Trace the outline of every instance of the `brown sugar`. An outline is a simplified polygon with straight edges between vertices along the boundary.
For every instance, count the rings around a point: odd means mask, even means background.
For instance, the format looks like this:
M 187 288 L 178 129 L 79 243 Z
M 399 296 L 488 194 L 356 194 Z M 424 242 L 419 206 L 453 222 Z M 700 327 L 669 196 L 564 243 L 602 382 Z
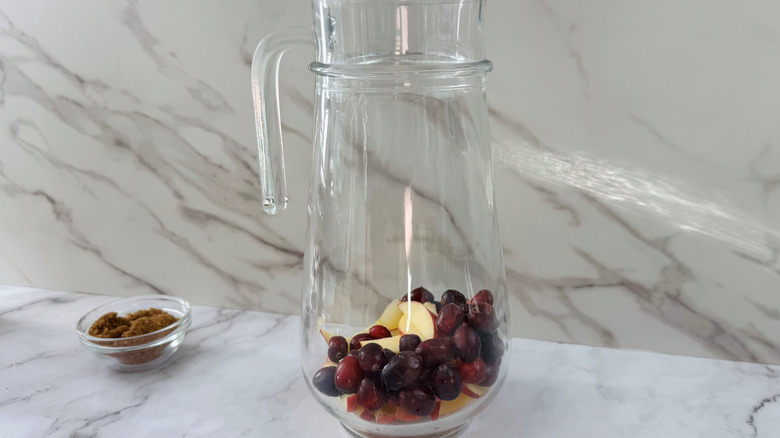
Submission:
M 176 322 L 179 319 L 161 309 L 153 308 L 142 310 L 124 316 L 120 316 L 115 312 L 110 312 L 102 316 L 92 324 L 89 330 L 89 335 L 102 338 L 125 338 L 142 335 L 154 332 L 164 328 Z
M 102 338 L 113 338 L 106 341 L 92 341 L 97 344 L 112 347 L 132 347 L 145 345 L 166 336 L 173 331 L 174 327 L 164 330 L 179 319 L 161 309 L 151 308 L 146 310 L 142 310 L 119 317 L 116 312 L 110 312 L 102 316 L 92 324 L 88 332 L 92 336 Z M 132 349 L 119 353 L 110 354 L 118 359 L 122 363 L 128 365 L 135 365 L 147 363 L 161 356 L 169 342 L 146 349 Z M 160 331 L 150 336 L 132 339 L 133 337 L 152 333 Z M 120 338 L 131 338 L 125 340 Z

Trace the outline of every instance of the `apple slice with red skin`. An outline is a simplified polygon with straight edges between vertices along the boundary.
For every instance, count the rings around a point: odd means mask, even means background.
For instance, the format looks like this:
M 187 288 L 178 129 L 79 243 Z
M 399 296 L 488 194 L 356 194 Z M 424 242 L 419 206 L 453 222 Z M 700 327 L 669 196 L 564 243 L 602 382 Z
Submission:
M 379 345 L 384 349 L 388 349 L 397 354 L 400 350 L 399 346 L 401 335 L 397 335 L 386 338 L 372 340 L 368 340 L 361 343 L 362 347 L 370 343 L 375 343 Z
M 376 420 L 377 424 L 389 424 L 393 423 L 396 419 L 396 407 L 390 406 L 387 402 L 382 408 L 375 412 L 376 416 Z
M 358 398 L 357 394 L 352 394 L 348 395 L 343 393 L 339 398 L 340 401 L 345 408 L 347 412 L 357 412 L 359 407 Z

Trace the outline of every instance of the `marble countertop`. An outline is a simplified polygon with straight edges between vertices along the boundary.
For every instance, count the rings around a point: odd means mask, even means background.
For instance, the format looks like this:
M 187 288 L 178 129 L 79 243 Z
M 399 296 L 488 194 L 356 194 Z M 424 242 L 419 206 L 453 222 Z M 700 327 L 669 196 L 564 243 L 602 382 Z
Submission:
M 227 437 L 347 437 L 336 421 L 323 411 L 308 393 L 297 366 L 299 317 L 197 306 L 193 310 L 193 324 L 181 348 L 167 365 L 157 371 L 135 374 L 116 373 L 81 347 L 75 333 L 75 323 L 84 312 L 115 297 L 0 286 L 0 423 L 3 437 L 68 437 L 127 436 L 130 428 L 136 436 Z M 474 422 L 464 437 L 776 437 L 780 426 L 780 366 L 775 366 L 513 339 L 510 377 L 491 406 Z

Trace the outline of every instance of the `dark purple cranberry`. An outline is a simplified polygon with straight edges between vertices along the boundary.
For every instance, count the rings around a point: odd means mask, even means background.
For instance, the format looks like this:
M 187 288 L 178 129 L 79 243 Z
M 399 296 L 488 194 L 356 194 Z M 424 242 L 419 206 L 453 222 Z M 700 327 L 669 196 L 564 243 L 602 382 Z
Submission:
M 424 387 L 422 386 L 430 387 L 432 375 L 433 375 L 433 369 L 424 367 L 421 371 L 420 374 L 416 380 L 411 386 L 415 386 Z
M 471 305 L 467 319 L 470 326 L 476 330 L 484 332 L 491 332 L 498 326 L 498 322 L 496 318 L 494 309 L 491 305 L 483 302 L 478 302 Z
M 479 358 L 481 351 L 481 340 L 477 332 L 467 325 L 461 325 L 455 332 L 452 338 L 454 344 L 457 357 L 467 362 L 472 362 Z
M 442 303 L 439 301 L 434 301 L 434 305 L 435 303 L 437 313 L 441 310 L 442 306 Z
M 399 351 L 414 351 L 419 344 L 420 344 L 421 340 L 419 336 L 415 334 L 406 334 L 401 337 L 399 341 Z
M 385 355 L 387 361 L 389 362 L 396 353 L 389 349 L 385 348 L 383 351 Z
M 342 393 L 336 388 L 334 378 L 336 370 L 336 367 L 324 367 L 317 371 L 312 378 L 312 382 L 315 388 L 317 388 L 322 394 L 333 397 L 338 396 Z
M 496 363 L 492 364 L 485 364 L 485 376 L 483 380 L 479 384 L 479 385 L 488 387 L 493 385 L 497 380 L 499 376 L 499 364 Z
M 463 324 L 465 316 L 460 306 L 456 304 L 451 303 L 442 307 L 438 314 L 436 325 L 437 332 L 437 336 L 442 337 L 448 337 L 452 335 L 457 328 Z
M 337 363 L 347 355 L 349 347 L 348 343 L 344 337 L 340 336 L 332 336 L 328 343 L 328 357 L 332 362 Z
M 361 383 L 357 391 L 358 403 L 365 408 L 369 410 L 376 410 L 382 407 L 386 400 L 386 395 L 383 389 L 378 386 L 375 381 L 369 378 L 364 378 Z
M 480 384 L 485 377 L 486 373 L 486 366 L 484 362 L 481 358 L 477 358 L 474 362 L 469 363 L 461 360 L 458 367 L 458 371 L 464 383 Z
M 499 362 L 505 351 L 504 343 L 498 335 L 485 332 L 478 332 L 481 339 L 481 355 L 486 364 L 494 364 Z
M 368 340 L 373 340 L 373 338 L 370 334 L 366 333 L 359 333 L 352 338 L 350 342 L 350 350 L 357 350 L 361 348 L 361 342 Z
M 381 371 L 381 379 L 383 384 L 391 391 L 396 391 L 406 387 L 417 379 L 422 369 L 422 362 L 419 356 L 415 353 L 411 351 L 402 351 L 394 356 Z
M 367 343 L 359 350 L 358 359 L 359 364 L 364 373 L 371 375 L 378 374 L 388 361 L 382 347 L 375 343 Z
M 432 390 L 426 387 L 416 387 L 402 390 L 399 395 L 399 403 L 401 408 L 408 414 L 409 414 L 421 417 L 429 415 L 435 407 L 436 400 Z
M 438 367 L 440 365 L 450 361 L 455 357 L 455 346 L 449 338 L 436 338 L 424 341 L 419 344 L 415 350 L 415 352 L 421 358 L 424 368 L 431 369 Z
M 369 335 L 374 339 L 379 339 L 391 337 L 391 333 L 385 326 L 381 325 L 374 325 L 369 330 Z
M 467 304 L 467 300 L 465 296 L 460 292 L 456 290 L 451 289 L 446 291 L 442 295 L 441 300 L 442 306 L 446 306 L 448 304 L 453 304 L 460 305 Z
M 364 374 L 359 364 L 357 359 L 351 356 L 346 356 L 339 364 L 336 368 L 334 376 L 335 387 L 342 393 L 347 394 L 355 393 L 363 380 Z
M 483 289 L 478 292 L 471 300 L 472 303 L 483 302 L 488 304 L 492 306 L 493 304 L 493 294 L 488 289 Z
M 405 302 L 410 299 L 421 303 L 432 302 L 436 299 L 435 298 L 432 293 L 423 287 L 418 287 L 410 292 L 408 295 L 404 295 L 401 299 L 402 302 Z
M 431 378 L 431 387 L 436 396 L 445 401 L 453 400 L 460 395 L 462 387 L 462 379 L 455 367 L 450 364 L 444 364 L 436 368 Z

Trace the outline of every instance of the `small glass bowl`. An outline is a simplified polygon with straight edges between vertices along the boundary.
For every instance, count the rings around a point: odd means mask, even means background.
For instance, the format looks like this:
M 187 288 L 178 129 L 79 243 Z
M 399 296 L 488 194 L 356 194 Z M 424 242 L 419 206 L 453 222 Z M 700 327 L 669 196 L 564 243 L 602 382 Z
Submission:
M 158 367 L 168 360 L 176 351 L 182 342 L 191 323 L 191 304 L 182 298 L 160 295 L 148 295 L 126 298 L 113 301 L 90 310 L 77 322 L 77 332 L 82 345 L 99 358 L 107 361 L 112 368 L 122 371 L 147 371 Z M 176 322 L 155 332 L 127 338 L 103 338 L 90 336 L 88 332 L 93 323 L 106 313 L 115 312 L 120 316 L 151 308 L 158 308 L 178 318 Z

